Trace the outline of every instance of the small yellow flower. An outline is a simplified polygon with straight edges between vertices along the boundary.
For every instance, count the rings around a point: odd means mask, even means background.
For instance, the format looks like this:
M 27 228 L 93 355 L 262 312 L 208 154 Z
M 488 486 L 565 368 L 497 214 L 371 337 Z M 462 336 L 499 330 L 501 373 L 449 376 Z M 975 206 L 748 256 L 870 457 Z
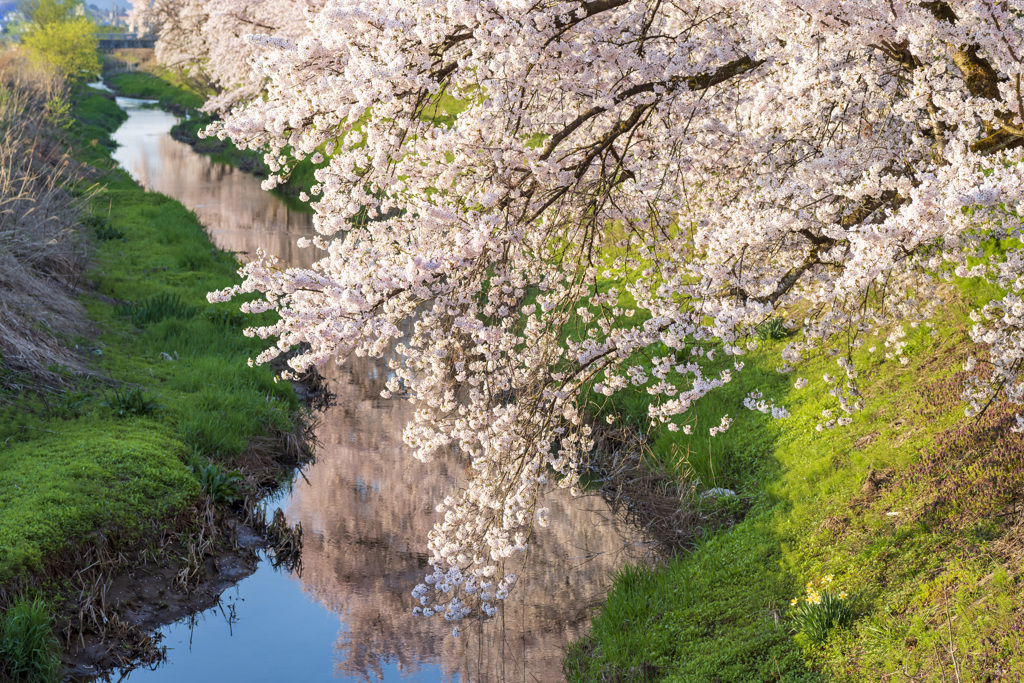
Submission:
M 833 579 L 833 575 L 830 574 L 823 577 L 822 582 L 825 585 L 829 585 L 832 583 Z
M 839 599 L 844 600 L 846 599 L 847 595 L 848 594 L 844 591 L 839 593 Z
M 791 602 L 791 606 L 795 606 L 797 605 L 799 601 L 798 598 L 794 598 Z

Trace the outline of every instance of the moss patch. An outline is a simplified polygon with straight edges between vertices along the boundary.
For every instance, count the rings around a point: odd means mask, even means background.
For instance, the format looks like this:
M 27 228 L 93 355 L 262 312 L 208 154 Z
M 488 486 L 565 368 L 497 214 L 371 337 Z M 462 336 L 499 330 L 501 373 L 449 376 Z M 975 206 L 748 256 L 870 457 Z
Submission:
M 59 430 L 8 447 L 0 461 L 0 546 L 6 550 L 0 557 L 0 584 L 23 571 L 39 570 L 53 552 L 96 530 L 123 530 L 129 533 L 139 527 L 139 520 L 155 520 L 184 508 L 197 498 L 200 486 L 179 458 L 185 447 L 166 427 L 149 420 L 132 420 L 119 424 L 99 418 L 54 424 Z

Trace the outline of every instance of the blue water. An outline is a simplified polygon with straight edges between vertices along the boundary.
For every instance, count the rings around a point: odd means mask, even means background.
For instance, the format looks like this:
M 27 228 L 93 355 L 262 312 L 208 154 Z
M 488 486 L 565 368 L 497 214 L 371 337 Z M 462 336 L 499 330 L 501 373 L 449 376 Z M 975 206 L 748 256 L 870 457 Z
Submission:
M 345 623 L 338 616 L 316 603 L 302 590 L 300 581 L 264 565 L 253 575 L 222 595 L 220 605 L 190 620 L 179 622 L 165 629 L 162 644 L 168 648 L 168 661 L 153 671 L 137 670 L 127 680 L 157 683 L 179 683 L 210 680 L 234 680 L 252 683 L 295 681 L 364 681 L 370 676 L 340 673 L 334 645 L 346 635 Z M 382 666 L 383 679 L 427 682 L 452 680 L 436 664 L 422 663 L 418 670 L 403 673 L 396 661 Z

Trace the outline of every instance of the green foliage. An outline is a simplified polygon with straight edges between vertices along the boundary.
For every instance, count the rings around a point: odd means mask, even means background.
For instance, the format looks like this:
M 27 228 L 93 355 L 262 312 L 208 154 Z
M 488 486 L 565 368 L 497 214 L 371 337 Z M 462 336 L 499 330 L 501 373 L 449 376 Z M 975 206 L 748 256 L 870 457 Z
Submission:
M 191 318 L 196 313 L 197 307 L 184 303 L 178 293 L 168 292 L 161 292 L 137 302 L 126 304 L 120 307 L 122 314 L 130 317 L 133 323 L 138 326 L 144 326 L 170 318 L 185 319 Z M 183 257 L 181 261 L 187 260 Z
M 102 216 L 94 215 L 89 215 L 84 218 L 83 223 L 86 227 L 92 228 L 97 239 L 103 241 L 125 239 L 125 231 L 114 228 Z
M 80 417 L 90 397 L 88 394 L 67 389 L 61 394 L 47 398 L 45 394 L 40 396 L 45 405 L 47 414 L 51 417 L 63 420 L 74 419 Z
M 218 505 L 228 505 L 238 501 L 241 497 L 242 474 L 237 470 L 228 471 L 219 463 L 207 461 L 195 453 L 188 461 L 189 466 L 205 493 Z
M 60 680 L 62 670 L 57 641 L 53 634 L 48 606 L 40 599 L 30 600 L 23 598 L 12 603 L 0 619 L 0 679 L 14 683 L 55 683 Z
M 140 387 L 130 387 L 128 388 L 115 388 L 110 397 L 103 403 L 111 409 L 115 416 L 120 417 L 147 415 L 156 411 L 157 407 L 156 401 L 147 396 Z
M 779 316 L 775 316 L 765 321 L 757 327 L 756 332 L 758 338 L 763 341 L 774 340 L 780 340 L 790 336 L 791 332 L 786 325 L 785 319 Z
M 98 56 L 98 44 L 95 25 L 88 18 L 77 16 L 66 21 L 36 24 L 24 36 L 23 42 L 35 58 L 54 67 L 67 79 L 84 81 L 93 80 L 100 75 L 100 64 Z
M 36 25 L 43 26 L 52 24 L 65 23 L 74 19 L 82 3 L 81 0 L 20 0 L 19 9 L 29 22 Z
M 73 124 L 73 120 L 71 116 L 71 104 L 64 96 L 53 98 L 46 103 L 46 118 L 49 123 L 55 127 L 66 130 Z
M 794 598 L 792 602 L 792 615 L 802 633 L 813 644 L 825 643 L 834 628 L 849 628 L 853 623 L 855 614 L 852 600 L 845 592 L 837 591 L 831 588 L 832 576 L 828 575 L 819 581 L 808 583 L 806 595 L 802 598 Z

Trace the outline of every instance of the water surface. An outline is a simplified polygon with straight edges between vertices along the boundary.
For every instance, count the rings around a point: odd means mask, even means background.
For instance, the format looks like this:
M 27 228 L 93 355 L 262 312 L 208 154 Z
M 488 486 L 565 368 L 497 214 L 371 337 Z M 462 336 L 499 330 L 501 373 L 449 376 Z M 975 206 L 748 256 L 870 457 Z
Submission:
M 427 564 L 426 537 L 435 520 L 434 506 L 463 476 L 456 462 L 421 463 L 413 459 L 400 438 L 411 409 L 405 401 L 380 399 L 385 379 L 380 361 L 358 359 L 326 370 L 338 403 L 322 415 L 316 464 L 306 469 L 279 502 L 290 523 L 301 522 L 305 533 L 301 573 L 279 572 L 263 561 L 256 573 L 226 592 L 218 608 L 163 628 L 164 642 L 169 648 L 168 662 L 154 670 L 137 670 L 127 676 L 132 683 L 252 681 L 560 681 L 562 647 L 585 632 L 590 610 L 605 594 L 613 571 L 625 558 L 625 536 L 604 502 L 596 496 L 573 499 L 559 490 L 548 497 L 552 525 L 536 535 L 518 586 L 498 620 L 465 622 L 457 640 L 444 619 L 413 616 L 411 590 L 422 578 Z M 202 156 L 168 135 L 176 118 L 139 100 L 117 98 L 130 117 L 114 136 L 120 146 L 114 158 L 144 186 L 175 198 L 197 213 L 217 246 L 245 255 L 261 247 L 292 265 L 310 266 L 316 252 L 294 246 L 299 237 L 312 234 L 311 215 L 294 211 L 260 187 L 258 179 Z

